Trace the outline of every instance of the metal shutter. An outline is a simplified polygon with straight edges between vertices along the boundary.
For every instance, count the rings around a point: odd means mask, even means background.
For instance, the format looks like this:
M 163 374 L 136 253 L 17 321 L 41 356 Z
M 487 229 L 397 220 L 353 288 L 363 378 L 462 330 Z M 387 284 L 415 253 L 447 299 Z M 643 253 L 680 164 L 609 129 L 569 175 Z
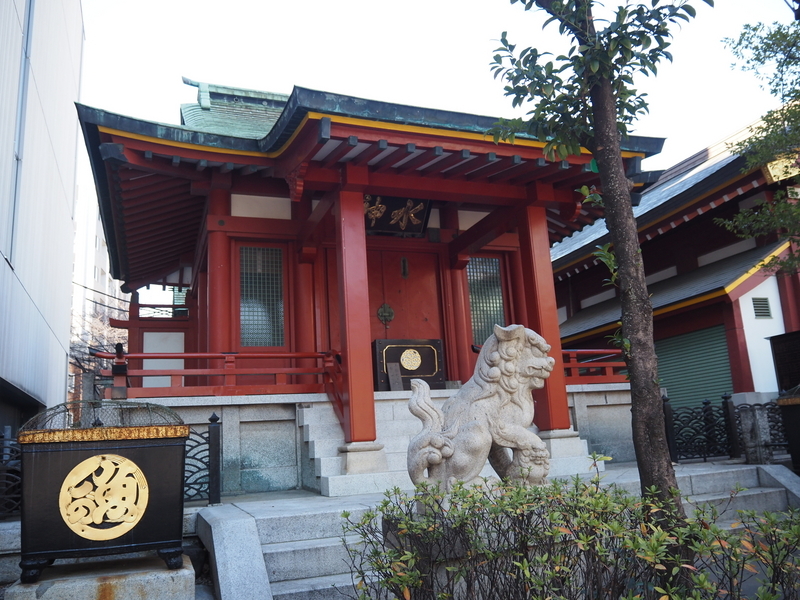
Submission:
M 724 327 L 720 325 L 714 327 L 657 341 L 655 345 L 658 360 L 660 387 L 666 388 L 673 407 L 699 406 L 705 398 L 717 403 L 723 394 L 733 392 L 731 372 Z

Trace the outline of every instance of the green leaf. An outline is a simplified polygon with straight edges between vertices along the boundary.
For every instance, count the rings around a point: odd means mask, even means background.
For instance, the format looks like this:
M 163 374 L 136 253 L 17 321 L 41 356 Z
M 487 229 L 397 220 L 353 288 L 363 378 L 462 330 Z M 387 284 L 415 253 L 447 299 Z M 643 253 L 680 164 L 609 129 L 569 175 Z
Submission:
M 691 6 L 687 4 L 683 6 L 683 10 L 693 18 L 696 17 L 696 10 Z
M 594 59 L 590 61 L 590 68 L 593 73 L 597 73 L 599 69 L 600 65 L 599 61 L 596 59 Z

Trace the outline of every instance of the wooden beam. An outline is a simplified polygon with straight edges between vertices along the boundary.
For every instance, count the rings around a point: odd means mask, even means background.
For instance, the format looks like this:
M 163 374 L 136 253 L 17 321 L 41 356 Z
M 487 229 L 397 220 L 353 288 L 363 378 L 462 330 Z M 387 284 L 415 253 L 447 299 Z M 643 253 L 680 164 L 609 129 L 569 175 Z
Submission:
M 465 149 L 461 149 L 454 152 L 445 158 L 419 171 L 421 174 L 427 176 L 434 176 L 451 167 L 471 158 L 471 154 L 469 150 Z
M 480 178 L 486 178 L 521 164 L 522 160 L 519 155 L 514 155 L 510 157 L 505 157 L 498 160 L 475 171 L 471 172 L 466 175 L 467 180 L 472 180 Z
M 463 257 L 477 253 L 487 244 L 503 233 L 514 227 L 514 222 L 513 218 L 517 210 L 516 206 L 498 207 L 469 229 L 462 233 L 448 244 L 448 253 L 450 258 L 451 268 L 464 268 Z
M 547 165 L 546 159 L 540 158 L 539 159 L 529 160 L 488 177 L 488 181 L 493 183 L 507 181 L 529 173 L 536 169 L 540 169 Z
M 543 177 L 542 182 L 553 184 L 565 180 L 578 178 L 587 174 L 590 173 L 592 177 L 596 177 L 596 174 L 592 173 L 588 164 L 582 165 L 572 166 L 569 168 Z
M 554 163 L 550 163 L 546 166 L 531 173 L 516 178 L 511 180 L 511 184 L 526 184 L 534 180 L 541 179 L 553 173 L 568 170 L 571 166 L 568 161 L 559 161 Z
M 460 176 L 464 173 L 481 168 L 486 165 L 493 163 L 497 160 L 496 153 L 490 152 L 485 154 L 476 156 L 476 157 L 468 162 L 458 165 L 441 174 L 445 177 L 449 179 Z
M 388 149 L 388 141 L 384 139 L 381 139 L 372 144 L 352 159 L 349 163 L 358 166 L 362 166 L 367 164 L 371 160 Z
M 406 174 L 415 172 L 418 167 L 424 165 L 441 156 L 443 156 L 443 149 L 440 145 L 435 147 L 427 149 L 421 154 L 407 161 L 395 170 L 399 174 Z
M 331 209 L 334 204 L 335 198 L 334 194 L 327 194 L 319 201 L 309 217 L 302 225 L 297 234 L 298 244 L 300 248 L 306 247 L 313 236 L 317 228 Z
M 347 137 L 347 139 L 340 142 L 338 146 L 331 151 L 322 161 L 322 168 L 329 168 L 337 163 L 345 156 L 353 150 L 358 144 L 358 138 L 353 135 Z
M 121 198 L 126 199 L 138 197 L 144 195 L 181 188 L 185 189 L 189 187 L 189 182 L 181 179 L 162 179 L 160 182 L 149 185 L 142 185 L 135 189 L 122 189 L 118 192 Z
M 373 172 L 378 173 L 385 172 L 392 168 L 396 164 L 411 155 L 416 151 L 416 146 L 413 144 L 404 144 L 378 162 L 370 166 L 370 168 Z
M 129 150 L 120 144 L 102 143 L 99 148 L 101 155 L 105 161 L 111 161 L 119 165 L 123 165 L 147 173 L 154 173 L 191 180 L 198 180 L 205 177 L 201 174 L 196 172 L 194 168 L 188 166 L 173 167 L 170 161 L 157 157 L 153 157 L 152 161 L 148 161 L 134 151 Z
M 297 169 L 301 164 L 310 160 L 331 138 L 331 120 L 327 116 L 317 121 L 308 121 L 287 150 L 277 160 L 275 164 L 275 176 L 285 178 Z

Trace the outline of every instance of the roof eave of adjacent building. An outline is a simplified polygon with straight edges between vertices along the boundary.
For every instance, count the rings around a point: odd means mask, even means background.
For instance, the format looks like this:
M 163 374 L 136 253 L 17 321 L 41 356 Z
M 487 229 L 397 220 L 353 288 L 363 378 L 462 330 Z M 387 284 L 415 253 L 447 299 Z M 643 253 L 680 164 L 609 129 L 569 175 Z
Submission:
M 743 157 L 738 157 L 732 162 L 713 174 L 667 200 L 636 216 L 637 223 L 640 231 L 655 225 L 653 213 L 662 210 L 669 205 L 674 205 L 679 212 L 681 206 L 687 207 L 698 199 L 712 192 L 727 181 L 746 174 L 742 170 L 747 160 Z M 557 273 L 591 257 L 596 248 L 610 241 L 610 234 L 607 233 L 598 238 L 590 239 L 585 243 L 571 252 L 552 261 L 553 271 Z M 657 218 L 670 219 L 675 219 L 675 211 L 669 211 L 666 215 Z M 662 184 L 659 182 L 647 189 L 646 194 L 655 191 Z

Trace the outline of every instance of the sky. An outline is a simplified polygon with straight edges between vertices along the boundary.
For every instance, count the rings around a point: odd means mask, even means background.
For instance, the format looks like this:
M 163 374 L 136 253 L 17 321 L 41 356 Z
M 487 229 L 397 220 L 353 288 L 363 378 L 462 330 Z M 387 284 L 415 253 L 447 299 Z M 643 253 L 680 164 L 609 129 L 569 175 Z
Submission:
M 361 0 L 82 0 L 85 34 L 81 103 L 147 120 L 179 123 L 179 104 L 196 101 L 196 89 L 182 84 L 181 76 L 200 81 L 289 94 L 294 85 L 363 98 L 498 117 L 516 116 L 500 82 L 493 79 L 488 67 L 503 30 L 518 45 L 559 52 L 566 46 L 553 25 L 542 31 L 543 14 L 503 0 L 405 0 L 401 3 Z M 713 9 L 700 0 L 693 1 L 698 17 L 675 31 L 673 45 L 674 62 L 661 65 L 658 77 L 639 77 L 636 86 L 648 93 L 650 112 L 638 121 L 633 133 L 668 139 L 661 154 L 646 161 L 646 169 L 663 169 L 747 126 L 776 104 L 753 76 L 732 67 L 732 56 L 720 40 L 738 35 L 743 23 L 789 21 L 793 15 L 783 0 L 718 0 Z

